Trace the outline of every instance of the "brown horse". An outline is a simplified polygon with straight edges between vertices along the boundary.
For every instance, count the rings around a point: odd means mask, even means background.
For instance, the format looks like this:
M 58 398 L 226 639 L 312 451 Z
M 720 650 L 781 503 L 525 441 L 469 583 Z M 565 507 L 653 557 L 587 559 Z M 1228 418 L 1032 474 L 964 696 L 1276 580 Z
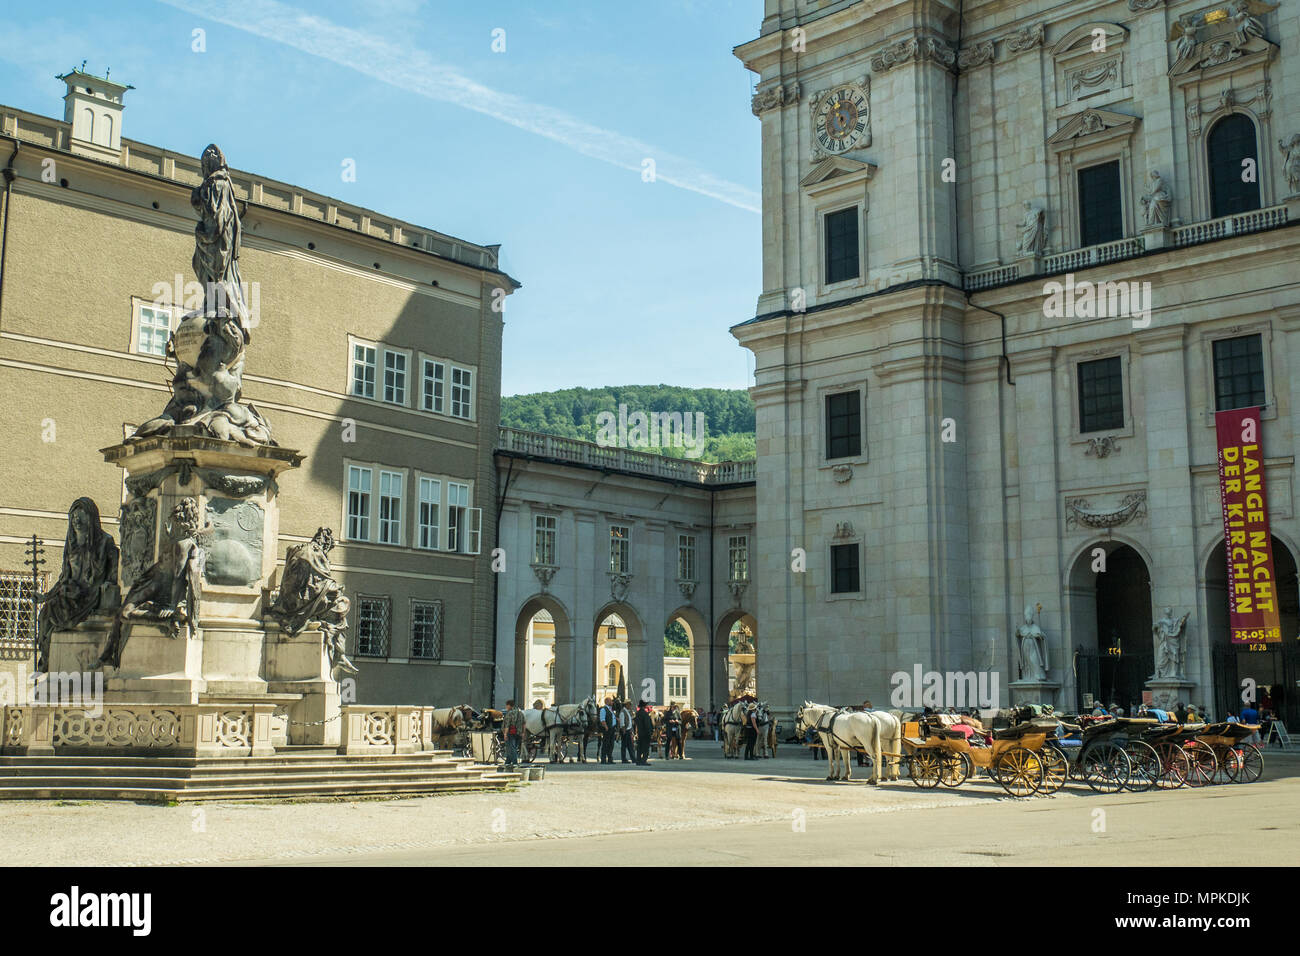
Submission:
M 690 708 L 684 708 L 680 711 L 681 721 L 681 735 L 677 738 L 675 748 L 670 741 L 667 756 L 670 760 L 676 751 L 677 759 L 684 759 L 685 743 L 689 732 L 695 731 L 699 725 L 699 717 L 697 712 Z

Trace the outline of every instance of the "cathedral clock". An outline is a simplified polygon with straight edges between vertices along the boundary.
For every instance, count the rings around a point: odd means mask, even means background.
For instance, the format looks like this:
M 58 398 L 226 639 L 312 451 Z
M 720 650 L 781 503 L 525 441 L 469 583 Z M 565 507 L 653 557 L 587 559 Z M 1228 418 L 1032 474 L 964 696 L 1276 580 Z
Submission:
M 865 85 L 843 84 L 822 92 L 813 100 L 814 154 L 838 155 L 853 149 L 870 145 L 870 109 Z

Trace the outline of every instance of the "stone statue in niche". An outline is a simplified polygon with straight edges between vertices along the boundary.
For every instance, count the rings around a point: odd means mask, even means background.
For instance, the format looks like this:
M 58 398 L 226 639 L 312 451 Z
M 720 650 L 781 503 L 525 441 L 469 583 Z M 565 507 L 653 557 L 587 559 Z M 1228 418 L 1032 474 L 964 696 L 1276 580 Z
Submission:
M 332 529 L 320 527 L 310 542 L 292 547 L 287 553 L 282 583 L 266 613 L 279 621 L 285 632 L 293 637 L 314 622 L 319 626 L 333 672 L 359 673 L 345 653 L 346 618 L 351 605 L 339 584 L 333 579 L 329 555 L 334 546 Z
M 1158 170 L 1151 170 L 1150 177 L 1152 184 L 1150 192 L 1144 195 L 1141 200 L 1144 209 L 1147 225 L 1164 227 L 1170 225 L 1170 209 L 1172 202 L 1172 194 Z
M 1023 623 L 1017 627 L 1016 634 L 1019 643 L 1020 655 L 1020 679 L 1027 681 L 1047 681 L 1048 659 L 1045 634 L 1035 620 L 1036 613 L 1041 611 L 1041 604 L 1032 606 L 1026 606 Z
M 142 424 L 131 439 L 168 434 L 180 425 L 213 437 L 251 446 L 272 444 L 269 427 L 255 407 L 241 400 L 246 347 L 250 339 L 251 319 L 245 300 L 238 265 L 242 232 L 235 196 L 224 153 L 213 143 L 202 152 L 203 182 L 192 191 L 191 201 L 200 218 L 195 230 L 195 250 L 192 262 L 197 279 L 205 290 L 205 308 L 186 314 L 168 342 L 167 354 L 177 362 L 171 386 L 173 395 L 161 415 Z
M 1152 679 L 1177 679 L 1185 676 L 1183 672 L 1185 653 L 1183 632 L 1190 612 L 1177 619 L 1172 616 L 1172 607 L 1164 607 L 1164 616 L 1153 624 L 1152 629 L 1156 647 L 1156 669 Z
M 97 505 L 90 497 L 80 497 L 70 506 L 60 577 L 49 591 L 39 597 L 42 604 L 38 617 L 37 638 L 37 672 L 47 672 L 52 631 L 74 628 L 95 612 L 115 609 L 120 598 L 117 582 L 119 552 L 112 536 L 103 530 Z
M 167 623 L 173 638 L 177 637 L 182 623 L 194 631 L 198 624 L 206 552 L 199 539 L 212 528 L 203 527 L 198 503 L 193 497 L 185 497 L 177 504 L 171 514 L 167 530 L 172 546 L 158 561 L 151 565 L 129 590 L 115 618 L 108 642 L 99 659 L 99 664 L 118 668 L 132 621 L 143 620 Z
M 1288 183 L 1288 187 L 1292 195 L 1300 195 L 1300 134 L 1294 134 L 1287 139 L 1279 140 L 1279 147 L 1284 154 L 1283 171 Z
M 1025 213 L 1020 230 L 1020 239 L 1017 249 L 1017 254 L 1021 256 L 1039 256 L 1045 254 L 1046 248 L 1045 209 L 1028 201 L 1024 201 L 1023 205 Z

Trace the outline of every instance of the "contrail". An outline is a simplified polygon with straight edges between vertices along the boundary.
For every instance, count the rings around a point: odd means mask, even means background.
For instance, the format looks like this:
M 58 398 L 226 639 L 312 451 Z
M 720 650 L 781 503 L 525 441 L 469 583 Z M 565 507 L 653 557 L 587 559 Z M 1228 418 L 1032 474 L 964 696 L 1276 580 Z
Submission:
M 374 35 L 354 30 L 272 0 L 158 0 L 169 6 L 271 40 L 348 68 L 407 91 L 468 109 L 555 141 L 594 159 L 640 173 L 644 159 L 654 159 L 656 180 L 709 197 L 750 212 L 760 213 L 759 196 L 752 190 L 712 175 L 685 159 L 657 149 L 644 142 L 587 123 L 563 111 L 486 87 L 448 66 L 437 63 L 424 50 L 396 45 Z

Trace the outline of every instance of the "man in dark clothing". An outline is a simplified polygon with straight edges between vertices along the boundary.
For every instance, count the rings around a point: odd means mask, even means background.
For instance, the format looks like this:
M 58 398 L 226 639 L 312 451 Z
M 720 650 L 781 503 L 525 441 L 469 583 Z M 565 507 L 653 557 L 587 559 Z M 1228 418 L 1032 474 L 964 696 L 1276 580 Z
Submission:
M 653 720 L 646 701 L 640 701 L 635 717 L 636 740 L 636 763 L 640 765 L 649 765 L 648 755 L 654 728 Z
M 1188 709 L 1186 704 L 1178 700 L 1174 706 L 1174 717 L 1179 724 L 1184 724 L 1188 723 Z
M 744 734 L 745 749 L 744 760 L 750 760 L 759 759 L 753 754 L 758 737 L 757 708 L 751 704 L 746 714 L 743 732 Z
M 620 745 L 621 763 L 633 762 L 629 758 L 634 756 L 633 727 L 633 716 L 629 700 L 619 702 L 617 716 L 617 727 Z
M 613 749 L 616 726 L 616 715 L 612 698 L 607 697 L 598 713 L 600 740 L 600 763 L 613 764 Z

